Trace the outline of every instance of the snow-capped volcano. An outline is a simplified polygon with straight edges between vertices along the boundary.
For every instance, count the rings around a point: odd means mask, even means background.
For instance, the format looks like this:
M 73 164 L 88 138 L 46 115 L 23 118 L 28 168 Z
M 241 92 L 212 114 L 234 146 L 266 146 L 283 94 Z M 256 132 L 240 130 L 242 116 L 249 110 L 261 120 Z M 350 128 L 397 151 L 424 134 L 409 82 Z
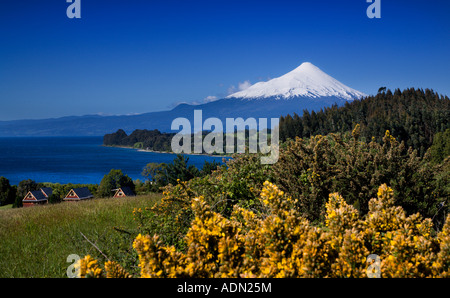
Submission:
M 343 84 L 325 73 L 317 67 L 309 62 L 305 62 L 292 71 L 280 77 L 264 82 L 259 82 L 242 91 L 231 94 L 226 98 L 256 99 L 254 98 L 266 98 L 287 99 L 295 97 L 308 97 L 312 98 L 325 97 L 334 97 L 349 100 L 359 99 L 367 95 Z

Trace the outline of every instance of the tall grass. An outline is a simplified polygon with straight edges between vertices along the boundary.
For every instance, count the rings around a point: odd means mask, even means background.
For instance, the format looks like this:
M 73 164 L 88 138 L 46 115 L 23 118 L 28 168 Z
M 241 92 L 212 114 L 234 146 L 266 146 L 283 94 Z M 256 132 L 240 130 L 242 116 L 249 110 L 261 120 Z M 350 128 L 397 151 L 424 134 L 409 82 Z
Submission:
M 136 230 L 136 223 L 133 219 L 132 209 L 149 207 L 161 199 L 161 195 L 154 194 L 123 199 L 96 199 L 82 202 L 72 203 L 67 202 L 54 205 L 37 206 L 32 208 L 10 209 L 0 210 L 0 277 L 65 277 L 68 266 L 67 257 L 72 254 L 76 254 L 82 257 L 88 254 L 106 260 L 102 253 L 112 260 L 122 262 L 124 266 L 130 267 L 133 272 L 134 263 L 128 263 L 129 253 L 132 239 Z M 98 247 L 96 248 L 85 239 L 83 235 Z M 123 231 L 131 232 L 130 235 Z

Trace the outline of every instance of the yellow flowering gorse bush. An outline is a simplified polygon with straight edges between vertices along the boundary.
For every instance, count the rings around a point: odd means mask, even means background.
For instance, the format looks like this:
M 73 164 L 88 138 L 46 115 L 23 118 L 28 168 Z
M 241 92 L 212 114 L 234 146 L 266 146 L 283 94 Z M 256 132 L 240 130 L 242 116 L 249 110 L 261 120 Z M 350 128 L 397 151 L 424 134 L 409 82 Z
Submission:
M 392 189 L 383 184 L 379 189 L 376 198 L 369 201 L 369 213 L 363 217 L 337 193 L 330 194 L 326 207 L 325 222 L 321 225 L 313 225 L 303 217 L 296 207 L 296 201 L 288 197 L 272 183 L 265 182 L 260 198 L 264 210 L 257 213 L 236 205 L 230 217 L 226 217 L 212 210 L 203 197 L 199 197 L 193 200 L 191 206 L 194 218 L 185 237 L 187 247 L 185 251 L 178 251 L 172 246 L 165 246 L 158 236 L 140 235 L 134 240 L 133 248 L 138 252 L 141 277 L 344 277 L 367 277 L 369 255 L 376 254 L 380 259 L 381 277 L 450 277 L 450 216 L 446 221 L 442 231 L 434 235 L 431 219 L 424 219 L 418 214 L 407 216 L 403 208 L 394 206 L 394 197 Z M 101 277 L 105 274 L 95 261 L 88 256 L 80 261 L 80 276 L 85 277 Z M 105 266 L 106 277 L 130 277 L 118 264 L 109 261 Z
M 111 278 L 131 278 L 132 276 L 125 271 L 120 264 L 113 261 L 107 261 L 105 264 L 105 271 L 100 267 L 97 260 L 93 259 L 89 254 L 76 263 L 75 267 L 77 270 L 79 277 L 84 278 L 104 278 L 102 277 Z

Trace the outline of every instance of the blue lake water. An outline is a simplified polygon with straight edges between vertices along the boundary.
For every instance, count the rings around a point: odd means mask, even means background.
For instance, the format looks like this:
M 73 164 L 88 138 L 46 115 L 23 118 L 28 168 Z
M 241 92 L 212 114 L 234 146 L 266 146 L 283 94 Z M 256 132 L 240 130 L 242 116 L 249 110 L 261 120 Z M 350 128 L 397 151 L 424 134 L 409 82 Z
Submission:
M 104 175 L 112 169 L 120 169 L 134 180 L 143 178 L 141 174 L 143 168 L 150 162 L 163 163 L 171 163 L 176 155 L 163 153 L 145 152 L 124 148 L 106 147 L 102 146 L 103 138 L 99 137 L 25 137 L 23 138 L 0 138 L 0 176 L 6 177 L 12 185 L 17 185 L 21 180 L 31 179 L 37 182 L 44 182 L 86 184 L 99 184 Z M 213 161 L 222 162 L 223 157 L 217 157 L 194 155 L 189 155 L 189 163 L 194 165 L 201 169 L 205 161 Z

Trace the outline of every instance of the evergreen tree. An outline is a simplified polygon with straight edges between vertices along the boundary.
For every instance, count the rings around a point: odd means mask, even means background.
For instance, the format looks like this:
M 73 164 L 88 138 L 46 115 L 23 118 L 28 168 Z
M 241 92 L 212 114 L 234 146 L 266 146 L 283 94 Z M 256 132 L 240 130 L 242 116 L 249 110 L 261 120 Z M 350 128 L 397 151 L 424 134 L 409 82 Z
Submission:
M 97 193 L 98 197 L 111 197 L 113 194 L 113 190 L 123 187 L 130 187 L 134 192 L 135 188 L 134 183 L 130 177 L 126 175 L 120 170 L 112 169 L 108 174 L 103 177 L 99 186 Z
M 444 132 L 437 133 L 434 137 L 433 144 L 429 149 L 430 159 L 434 164 L 440 163 L 446 158 L 450 155 L 450 129 L 448 129 Z
M 195 177 L 200 176 L 200 171 L 193 165 L 188 166 L 189 158 L 178 153 L 176 157 L 173 161 L 173 163 L 167 165 L 166 169 L 167 181 L 169 183 L 175 185 L 180 181 L 188 181 Z
M 10 185 L 10 183 L 8 179 L 4 177 L 0 177 L 0 206 L 11 204 L 13 204 L 15 200 L 16 196 L 16 190 L 14 187 Z

